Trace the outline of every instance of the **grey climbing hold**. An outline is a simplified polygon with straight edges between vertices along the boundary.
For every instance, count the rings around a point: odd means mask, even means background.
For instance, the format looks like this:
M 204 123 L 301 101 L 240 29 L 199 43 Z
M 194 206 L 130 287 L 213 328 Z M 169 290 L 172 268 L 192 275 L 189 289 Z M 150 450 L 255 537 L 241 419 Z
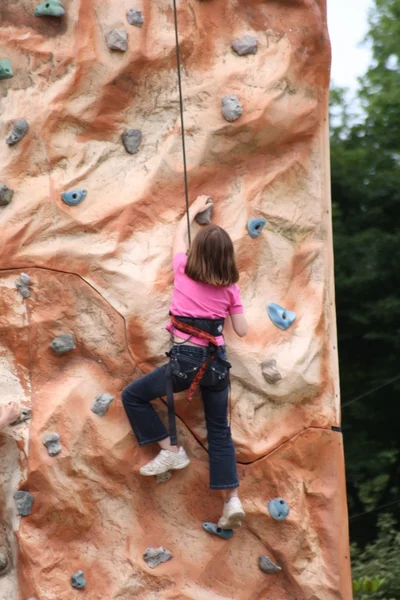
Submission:
M 94 403 L 91 408 L 92 412 L 100 416 L 104 416 L 107 411 L 109 406 L 115 397 L 110 394 L 106 392 L 96 395 Z
M 59 0 L 48 0 L 37 5 L 34 11 L 34 15 L 39 17 L 42 16 L 48 16 L 61 17 L 65 14 L 65 10 L 61 1 Z
M 0 59 L 0 80 L 11 78 L 12 78 L 14 74 L 13 71 L 11 61 L 8 59 Z
M 123 30 L 110 30 L 105 36 L 106 42 L 108 47 L 112 50 L 118 50 L 124 52 L 127 50 L 127 45 L 128 37 L 127 33 Z
M 271 360 L 267 360 L 263 362 L 261 366 L 262 368 L 262 373 L 265 379 L 269 383 L 274 384 L 281 380 L 282 380 L 282 376 L 278 371 L 276 367 L 276 360 L 272 359 Z
M 125 148 L 128 153 L 133 154 L 137 153 L 142 140 L 142 132 L 137 129 L 128 129 L 123 132 L 122 136 L 122 141 Z
M 79 204 L 86 198 L 87 192 L 85 189 L 80 189 L 78 190 L 73 190 L 65 192 L 61 194 L 61 197 L 64 202 L 65 203 L 70 206 L 75 206 Z
M 144 17 L 141 11 L 140 10 L 131 8 L 132 9 L 129 9 L 126 15 L 127 20 L 130 25 L 134 25 L 141 28 L 144 22 Z
M 250 35 L 246 35 L 241 39 L 235 39 L 232 43 L 232 48 L 237 54 L 241 56 L 251 54 L 256 54 L 258 45 L 258 41 L 256 37 Z
M 19 417 L 13 422 L 10 424 L 13 426 L 20 424 L 24 422 L 25 422 L 31 418 L 32 412 L 30 408 L 26 407 L 22 407 L 21 410 Z
M 237 120 L 243 113 L 243 109 L 238 98 L 236 94 L 230 94 L 222 98 L 222 114 L 225 119 L 230 122 Z
M 269 557 L 265 555 L 261 555 L 258 562 L 260 570 L 264 572 L 266 574 L 274 574 L 279 572 L 282 571 L 281 567 L 274 563 Z
M 26 516 L 31 514 L 33 502 L 34 502 L 34 496 L 28 492 L 20 490 L 15 492 L 13 496 L 14 498 L 18 514 L 21 516 Z
M 160 564 L 166 562 L 172 558 L 172 552 L 162 547 L 156 548 L 152 548 L 150 547 L 146 549 L 143 555 L 143 559 L 147 564 L 152 569 L 156 567 Z
M 164 483 L 170 480 L 172 476 L 172 474 L 170 471 L 166 471 L 166 472 L 156 475 L 155 478 L 157 483 Z
M 0 552 L 0 575 L 6 570 L 9 564 L 8 558 L 6 554 L 2 552 Z
M 30 276 L 25 273 L 21 273 L 19 277 L 15 282 L 16 287 L 20 293 L 22 297 L 26 299 L 30 297 L 30 285 L 31 281 Z
M 48 454 L 53 457 L 60 453 L 62 449 L 60 443 L 60 438 L 59 434 L 55 433 L 48 433 L 50 434 L 46 434 L 43 438 L 43 443 L 46 447 L 48 451 Z
M 285 520 L 289 514 L 290 510 L 288 505 L 284 499 L 280 498 L 276 498 L 269 501 L 268 506 L 268 510 L 272 518 L 276 520 L 281 521 Z
M 14 192 L 5 185 L 4 184 L 0 184 L 0 206 L 4 206 L 8 205 L 11 201 L 13 197 Z
M 257 238 L 261 233 L 266 223 L 266 219 L 264 218 L 252 218 L 254 219 L 249 219 L 247 223 L 247 228 L 249 233 L 252 238 Z
M 280 329 L 285 330 L 289 328 L 292 324 L 296 318 L 296 313 L 292 311 L 284 309 L 284 308 L 274 303 L 269 303 L 267 309 L 268 307 L 268 314 L 272 322 Z
M 14 124 L 12 131 L 6 139 L 6 143 L 9 145 L 14 145 L 20 141 L 26 134 L 29 128 L 28 122 L 24 119 L 17 119 Z
M 210 224 L 213 211 L 213 206 L 212 204 L 209 208 L 202 212 L 197 214 L 195 218 L 196 222 L 201 225 L 206 225 Z M 212 199 L 210 197 L 207 201 L 207 204 L 212 203 Z
M 84 578 L 84 574 L 82 570 L 78 570 L 76 573 L 71 576 L 71 586 L 77 589 L 81 589 L 85 587 L 87 583 L 86 579 Z
M 56 354 L 61 355 L 70 351 L 76 348 L 73 336 L 72 334 L 62 334 L 54 338 L 50 345 L 50 347 L 54 350 Z
M 215 524 L 213 523 L 208 522 L 204 522 L 203 525 L 204 530 L 209 533 L 217 536 L 222 538 L 223 539 L 230 539 L 234 536 L 234 531 L 231 529 L 222 529 Z

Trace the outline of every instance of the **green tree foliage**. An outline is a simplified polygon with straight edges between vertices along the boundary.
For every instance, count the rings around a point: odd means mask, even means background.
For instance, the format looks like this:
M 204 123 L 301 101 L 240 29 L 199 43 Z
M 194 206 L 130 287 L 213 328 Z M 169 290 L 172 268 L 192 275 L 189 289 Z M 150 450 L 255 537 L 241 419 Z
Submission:
M 331 152 L 336 291 L 344 431 L 351 530 L 352 539 L 363 545 L 375 539 L 380 505 L 392 504 L 390 509 L 396 517 L 400 518 L 400 504 L 394 504 L 400 497 L 400 207 L 400 0 L 375 0 L 368 37 L 373 52 L 373 63 L 361 81 L 358 96 L 363 112 L 355 118 L 343 90 L 333 90 L 331 98 Z M 399 376 L 398 380 L 346 406 L 351 400 Z
M 393 516 L 382 514 L 378 521 L 378 537 L 373 543 L 369 544 L 362 550 L 356 547 L 352 548 L 353 566 L 353 584 L 354 600 L 400 600 L 400 533 L 395 529 Z

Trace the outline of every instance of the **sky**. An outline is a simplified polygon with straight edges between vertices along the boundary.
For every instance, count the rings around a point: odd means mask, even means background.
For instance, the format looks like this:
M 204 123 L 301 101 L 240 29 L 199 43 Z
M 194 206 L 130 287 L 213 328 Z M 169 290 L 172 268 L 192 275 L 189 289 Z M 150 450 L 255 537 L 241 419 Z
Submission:
M 371 57 L 369 48 L 358 46 L 368 30 L 368 10 L 373 4 L 373 0 L 327 0 L 328 8 L 328 25 L 332 47 L 332 82 L 341 87 L 348 87 L 355 91 L 357 84 L 356 78 L 363 74 L 369 65 Z

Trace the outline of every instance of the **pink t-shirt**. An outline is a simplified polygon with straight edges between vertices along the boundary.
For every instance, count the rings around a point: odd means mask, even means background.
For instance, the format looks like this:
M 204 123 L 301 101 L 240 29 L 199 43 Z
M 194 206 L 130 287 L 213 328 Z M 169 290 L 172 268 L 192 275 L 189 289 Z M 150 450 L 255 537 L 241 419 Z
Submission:
M 235 284 L 226 287 L 220 286 L 215 286 L 207 283 L 194 281 L 185 274 L 185 269 L 187 258 L 186 254 L 182 253 L 177 253 L 173 259 L 174 281 L 174 286 L 170 309 L 171 315 L 190 317 L 194 317 L 212 319 L 224 318 L 228 315 L 243 313 L 243 306 L 241 300 L 239 286 Z M 191 337 L 190 341 L 203 346 L 207 346 L 208 342 L 199 338 Z M 224 344 L 224 340 L 223 335 L 216 337 L 219 346 Z M 179 332 L 177 336 L 183 339 L 189 339 L 189 335 Z M 167 323 L 166 329 L 171 332 L 173 328 L 171 323 Z

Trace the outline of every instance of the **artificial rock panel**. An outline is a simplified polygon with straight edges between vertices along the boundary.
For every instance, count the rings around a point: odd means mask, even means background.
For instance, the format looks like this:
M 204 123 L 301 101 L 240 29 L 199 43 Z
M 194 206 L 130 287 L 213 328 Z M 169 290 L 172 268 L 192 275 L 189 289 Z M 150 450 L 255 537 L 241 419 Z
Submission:
M 330 56 L 324 0 L 181 0 L 178 4 L 190 197 L 205 193 L 214 199 L 213 221 L 225 227 L 234 240 L 244 303 L 250 326 L 248 337 L 238 340 L 227 326 L 227 340 L 232 368 L 232 428 L 237 450 L 247 522 L 229 542 L 207 535 L 200 523 L 217 519 L 221 498 L 208 490 L 207 446 L 200 398 L 188 405 L 183 394 L 177 401 L 180 435 L 192 459 L 191 467 L 164 484 L 141 479 L 137 471 L 155 449 L 138 450 L 119 400 L 122 386 L 162 362 L 169 338 L 164 330 L 171 290 L 171 237 L 184 209 L 183 180 L 172 2 L 165 0 L 65 0 L 63 17 L 35 16 L 32 0 L 2 0 L 0 7 L 0 59 L 10 59 L 14 75 L 0 80 L 0 182 L 15 193 L 2 192 L 0 211 L 0 363 L 1 403 L 14 399 L 32 408 L 32 419 L 1 433 L 0 552 L 7 556 L 7 568 L 0 573 L 0 600 L 68 600 L 76 595 L 69 578 L 82 568 L 87 585 L 80 593 L 89 599 L 241 599 L 351 600 L 341 433 L 331 429 L 340 424 L 329 188 L 329 157 L 326 119 Z M 171 549 L 174 558 L 152 570 L 141 557 L 147 547 Z M 277 328 L 267 314 L 271 302 L 297 315 L 288 329 Z M 273 497 L 283 497 L 290 504 L 290 516 L 282 522 L 272 520 L 266 506 Z M 19 488 L 35 496 L 30 516 L 17 517 L 13 495 Z M 54 338 L 71 333 L 75 348 L 59 356 L 49 347 Z M 115 397 L 103 417 L 90 410 L 99 393 Z M 258 558 L 265 553 L 283 569 L 269 576 L 258 569 Z M 61 452 L 51 457 L 42 439 L 51 432 L 60 435 Z M 23 136 L 10 146 L 5 141 L 21 118 L 29 124 Z M 30 297 L 24 298 L 14 284 L 22 271 L 30 276 Z M 255 238 L 249 235 L 248 220 L 266 218 L 266 226 Z M 110 38 L 125 48 L 109 49 Z

